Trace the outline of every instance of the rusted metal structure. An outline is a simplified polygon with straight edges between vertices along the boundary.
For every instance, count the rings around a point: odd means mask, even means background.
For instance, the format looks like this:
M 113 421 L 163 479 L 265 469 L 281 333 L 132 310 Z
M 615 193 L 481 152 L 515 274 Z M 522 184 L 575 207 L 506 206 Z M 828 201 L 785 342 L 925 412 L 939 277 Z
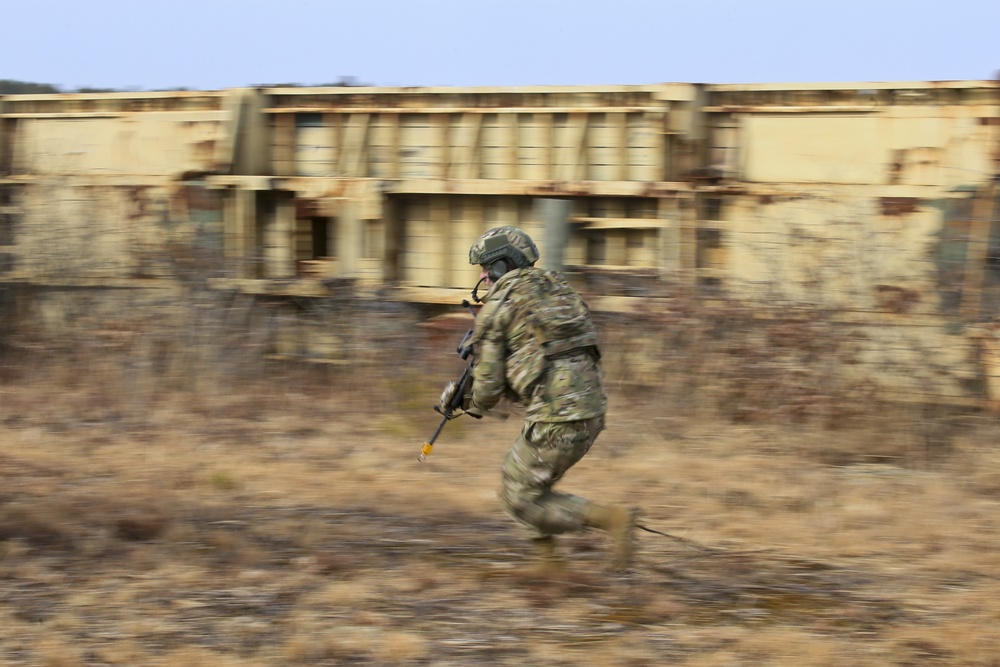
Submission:
M 601 265 L 602 270 L 672 271 L 677 245 L 668 237 L 678 232 L 679 204 L 692 190 L 679 176 L 696 168 L 698 143 L 692 140 L 696 88 L 685 84 L 644 87 L 512 89 L 269 89 L 257 91 L 264 133 L 268 136 L 269 160 L 258 172 L 211 176 L 209 186 L 226 188 L 229 200 L 242 201 L 238 224 L 228 227 L 227 255 L 235 264 L 242 289 L 270 289 L 261 279 L 292 279 L 301 284 L 286 289 L 309 289 L 310 281 L 343 276 L 365 285 L 394 285 L 410 300 L 454 304 L 475 273 L 466 263 L 467 240 L 495 224 L 517 224 L 538 235 L 543 231 L 534 204 L 539 198 L 569 198 L 574 201 L 573 222 L 581 233 L 571 235 L 565 261 L 574 266 Z M 255 236 L 263 239 L 268 252 L 256 254 Z M 248 214 L 275 209 L 274 217 Z
M 596 310 L 668 309 L 678 295 L 707 304 L 756 304 L 795 313 L 807 308 L 865 332 L 857 372 L 877 373 L 901 394 L 964 402 L 1000 399 L 1000 349 L 992 319 L 1000 310 L 1000 241 L 996 208 L 1000 117 L 997 83 L 988 81 L 882 83 L 488 88 L 270 88 L 193 92 L 10 96 L 0 99 L 0 280 L 39 286 L 172 290 L 178 278 L 197 276 L 218 290 L 316 300 L 344 294 L 443 306 L 460 302 L 479 273 L 465 261 L 469 242 L 490 225 L 517 224 L 539 239 L 565 238 L 544 249 L 543 263 L 562 267 L 586 292 Z

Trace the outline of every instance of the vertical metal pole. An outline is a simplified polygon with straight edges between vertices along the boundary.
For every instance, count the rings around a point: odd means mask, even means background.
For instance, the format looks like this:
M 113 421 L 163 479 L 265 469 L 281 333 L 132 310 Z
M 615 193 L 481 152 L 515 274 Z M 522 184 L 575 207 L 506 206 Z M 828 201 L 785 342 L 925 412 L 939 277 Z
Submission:
M 571 201 L 564 199 L 537 199 L 536 204 L 536 210 L 545 230 L 544 245 L 540 248 L 541 256 L 541 264 L 544 268 L 555 271 L 564 271 L 565 249 L 569 241 L 569 219 L 571 208 Z

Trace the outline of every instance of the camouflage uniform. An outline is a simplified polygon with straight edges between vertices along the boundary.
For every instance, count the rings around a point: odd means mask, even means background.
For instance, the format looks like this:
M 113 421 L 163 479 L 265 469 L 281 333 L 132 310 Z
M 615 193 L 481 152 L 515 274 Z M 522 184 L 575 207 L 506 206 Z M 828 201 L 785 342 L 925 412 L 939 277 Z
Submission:
M 504 395 L 527 408 L 523 429 L 503 462 L 501 501 L 506 511 L 540 538 L 584 528 L 591 501 L 579 496 L 554 492 L 551 487 L 588 452 L 604 425 L 607 400 L 604 394 L 595 327 L 583 299 L 558 274 L 528 265 L 505 273 L 491 288 L 478 315 L 473 338 L 477 354 L 469 411 L 481 414 L 495 406 Z

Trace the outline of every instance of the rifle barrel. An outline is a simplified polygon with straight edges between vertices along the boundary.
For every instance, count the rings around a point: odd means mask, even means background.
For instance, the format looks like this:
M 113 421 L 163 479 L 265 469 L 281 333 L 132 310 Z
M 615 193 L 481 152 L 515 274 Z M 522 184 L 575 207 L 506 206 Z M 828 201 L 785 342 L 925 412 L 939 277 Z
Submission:
M 425 442 L 418 457 L 418 461 L 423 462 L 430 453 L 436 440 L 442 431 L 447 421 L 456 416 L 454 411 L 461 410 L 464 394 L 471 379 L 472 362 L 470 362 L 466 367 L 457 384 L 456 392 L 448 406 L 443 411 L 435 406 L 435 410 L 442 413 L 442 418 L 430 439 Z M 460 357 L 466 361 L 471 354 L 471 347 L 466 348 L 466 343 L 474 331 L 470 330 L 463 339 L 457 351 Z M 475 310 L 467 300 L 463 300 L 462 305 L 467 308 L 474 318 L 477 316 Z

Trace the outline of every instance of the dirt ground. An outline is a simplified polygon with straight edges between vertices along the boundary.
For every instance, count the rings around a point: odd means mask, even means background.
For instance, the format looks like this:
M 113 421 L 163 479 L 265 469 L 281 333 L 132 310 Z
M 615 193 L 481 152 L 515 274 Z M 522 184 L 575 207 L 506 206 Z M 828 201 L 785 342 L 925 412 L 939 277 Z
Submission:
M 607 571 L 605 536 L 592 532 L 561 538 L 566 573 L 544 579 L 531 573 L 527 542 L 496 504 L 499 464 L 521 422 L 462 418 L 449 423 L 427 462 L 416 461 L 420 446 L 438 423 L 431 406 L 442 382 L 398 383 L 358 375 L 347 387 L 315 382 L 249 383 L 237 390 L 164 391 L 139 398 L 102 387 L 100 380 L 30 379 L 23 375 L 0 384 L 0 665 L 88 665 L 422 665 L 709 666 L 750 665 L 843 666 L 1000 665 L 1000 454 L 996 419 L 976 414 L 942 426 L 887 412 L 849 429 L 733 423 L 612 390 L 608 430 L 560 487 L 595 499 L 639 505 L 646 525 L 670 537 L 642 531 L 636 567 L 625 575 Z

